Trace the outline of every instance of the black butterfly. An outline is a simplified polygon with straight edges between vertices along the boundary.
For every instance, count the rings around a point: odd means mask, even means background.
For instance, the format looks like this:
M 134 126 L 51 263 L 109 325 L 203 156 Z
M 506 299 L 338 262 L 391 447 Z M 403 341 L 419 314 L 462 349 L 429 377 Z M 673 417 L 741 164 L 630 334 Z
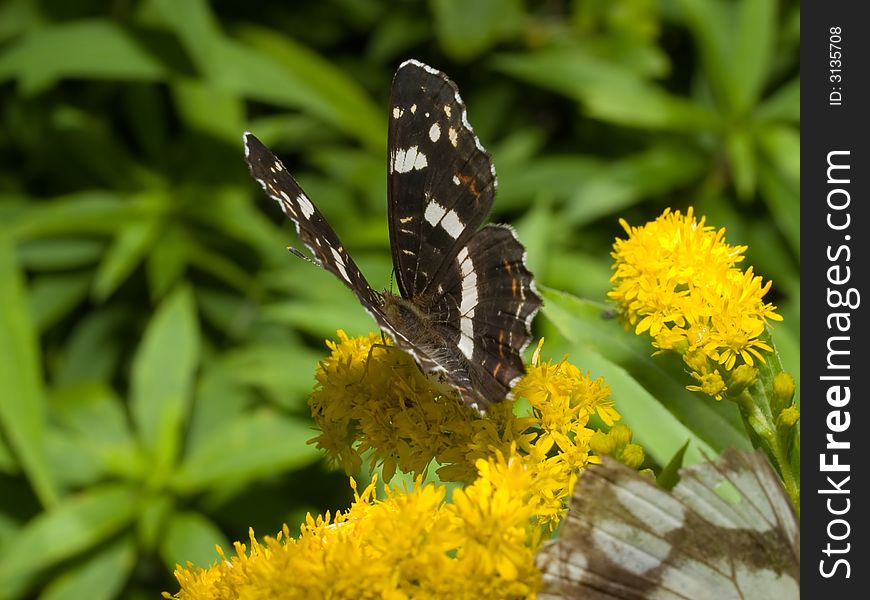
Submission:
M 388 142 L 388 217 L 394 270 L 400 295 L 373 290 L 323 216 L 272 152 L 250 133 L 245 133 L 246 159 L 253 176 L 295 224 L 299 235 L 319 263 L 345 283 L 399 348 L 409 353 L 425 373 L 435 374 L 454 388 L 465 403 L 480 410 L 506 397 L 525 370 L 520 355 L 530 340 L 530 322 L 542 303 L 525 262 L 525 251 L 509 225 L 482 225 L 490 210 L 496 189 L 496 177 L 492 162 L 467 121 L 466 110 L 455 84 L 439 71 L 411 59 L 398 68 L 391 88 Z

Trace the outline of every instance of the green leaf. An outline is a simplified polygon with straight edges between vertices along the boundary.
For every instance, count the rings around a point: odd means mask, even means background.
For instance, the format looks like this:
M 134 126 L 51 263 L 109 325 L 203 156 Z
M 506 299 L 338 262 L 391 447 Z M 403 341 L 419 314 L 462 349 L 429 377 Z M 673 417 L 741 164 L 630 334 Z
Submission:
M 227 550 L 232 546 L 219 527 L 206 516 L 200 513 L 185 512 L 176 514 L 171 521 L 165 536 L 160 546 L 160 553 L 167 570 L 173 570 L 176 565 L 190 562 L 197 566 L 205 567 L 215 564 L 220 558 L 215 551 L 215 545 Z
M 266 213 L 271 209 L 280 212 L 271 200 L 265 197 L 253 180 L 247 180 L 244 189 L 234 188 L 205 189 L 193 201 L 209 207 L 209 210 L 195 212 L 194 216 L 198 222 L 256 250 L 268 263 L 275 256 L 286 251 L 288 235 L 267 218 Z M 186 236 L 181 239 L 169 240 L 170 244 L 179 246 L 186 253 L 191 243 Z M 175 237 L 182 238 L 182 234 L 178 233 Z M 287 261 L 284 253 L 282 262 Z
M 197 383 L 196 396 L 196 407 L 192 414 L 186 438 L 186 451 L 188 455 L 195 453 L 200 444 L 208 442 L 213 432 L 249 412 L 254 402 L 254 393 L 240 385 L 229 380 L 217 363 L 212 362 L 206 367 Z
M 133 439 L 128 422 L 125 404 L 107 384 L 103 383 L 90 382 L 54 390 L 51 397 L 53 420 L 65 429 L 78 434 L 92 443 L 113 444 L 125 444 L 132 443 Z M 98 428 L 93 427 L 95 423 L 101 424 Z
M 213 87 L 202 81 L 186 79 L 175 82 L 172 87 L 175 103 L 184 122 L 192 129 L 233 144 L 240 143 L 241 133 L 244 129 L 244 104 L 237 95 Z
M 117 333 L 128 317 L 125 310 L 118 308 L 107 308 L 85 315 L 75 323 L 61 351 L 56 372 L 52 374 L 52 379 L 58 387 L 84 382 L 110 380 L 122 358 L 122 341 Z
M 617 124 L 655 130 L 685 131 L 712 130 L 717 126 L 718 117 L 708 109 L 647 82 L 628 69 L 612 62 L 603 60 L 578 48 L 557 48 L 522 54 L 500 54 L 493 58 L 495 68 L 533 84 L 555 91 L 584 104 L 592 116 Z
M 800 226 L 800 190 L 779 171 L 771 168 L 762 168 L 759 173 L 759 183 L 762 194 L 762 198 L 770 211 L 776 227 L 781 231 L 788 243 L 792 253 L 795 257 L 800 258 L 800 241 L 801 237 Z
M 0 555 L 0 589 L 11 597 L 19 596 L 35 584 L 40 573 L 53 566 L 103 542 L 129 524 L 137 509 L 137 498 L 140 492 L 123 485 L 112 484 L 99 487 L 91 487 L 87 491 L 65 499 L 50 510 L 40 514 L 19 531 L 12 543 L 8 545 Z
M 148 326 L 133 362 L 131 386 L 131 413 L 142 443 L 154 458 L 156 475 L 159 478 L 166 475 L 177 455 L 182 433 L 182 426 L 190 407 L 194 378 L 198 362 L 200 347 L 199 330 L 193 296 L 188 288 L 181 288 L 164 300 Z
M 722 107 L 730 115 L 746 115 L 759 102 L 761 94 L 769 76 L 776 34 L 776 2 L 772 0 L 744 0 L 726 3 L 721 0 L 680 0 L 679 4 L 694 35 L 704 62 L 703 73 L 709 80 Z
M 359 83 L 318 54 L 283 35 L 263 28 L 245 27 L 240 30 L 240 37 L 260 52 L 255 56 L 270 57 L 277 62 L 282 74 L 278 82 L 270 82 L 273 89 L 265 94 L 262 82 L 252 80 L 243 90 L 249 98 L 278 101 L 283 105 L 294 108 L 301 108 L 335 126 L 340 130 L 364 143 L 366 147 L 380 154 L 384 152 L 386 140 L 386 110 L 372 101 Z
M 738 197 L 744 200 L 748 199 L 754 194 L 757 176 L 757 161 L 752 139 L 747 131 L 733 131 L 727 137 L 726 146 L 731 170 L 733 174 L 734 184 Z
M 92 276 L 90 272 L 83 272 L 73 271 L 38 276 L 33 280 L 30 299 L 30 310 L 39 331 L 43 332 L 69 314 L 86 299 L 91 284 Z
M 152 300 L 159 301 L 182 278 L 187 264 L 187 240 L 185 230 L 180 227 L 171 225 L 160 235 L 160 243 L 153 245 L 150 252 L 146 258 L 146 269 Z
M 680 480 L 679 470 L 683 467 L 685 453 L 690 443 L 686 442 L 674 455 L 657 476 L 656 481 L 660 487 L 669 490 L 673 489 Z
M 795 77 L 777 90 L 758 107 L 755 114 L 755 119 L 761 123 L 783 121 L 795 124 L 800 123 L 800 77 Z
M 50 427 L 45 446 L 45 450 L 53 472 L 53 477 L 60 487 L 67 489 L 80 489 L 104 480 L 109 473 L 96 451 L 95 445 L 86 437 L 62 430 L 56 427 Z
M 642 152 L 612 161 L 598 169 L 575 188 L 564 213 L 565 218 L 576 226 L 587 224 L 603 216 L 616 214 L 644 199 L 666 194 L 684 187 L 703 176 L 708 166 L 708 161 L 698 151 L 673 145 L 659 145 Z
M 528 267 L 535 273 L 542 273 L 549 259 L 548 253 L 551 242 L 561 229 L 564 229 L 564 225 L 558 222 L 553 209 L 548 203 L 540 202 L 533 207 L 520 221 L 515 223 L 518 237 L 525 247 Z
M 18 257 L 21 264 L 26 270 L 45 271 L 70 270 L 94 264 L 98 261 L 107 246 L 102 240 L 91 238 L 67 236 L 40 239 L 24 240 L 18 247 Z
M 499 186 L 497 202 L 501 210 L 522 208 L 526 207 L 530 200 L 538 201 L 542 191 L 555 200 L 563 200 L 574 197 L 578 190 L 589 178 L 594 177 L 598 170 L 606 167 L 600 159 L 591 156 L 575 155 L 552 155 L 544 156 L 507 170 L 499 170 Z
M 375 106 L 359 85 L 328 61 L 286 37 L 262 28 L 242 27 L 237 34 L 251 47 L 244 46 L 222 34 L 207 2 L 196 0 L 179 3 L 172 0 L 156 0 L 153 4 L 168 25 L 176 34 L 210 85 L 229 94 L 307 111 L 380 152 L 385 146 L 385 111 Z
M 320 457 L 320 453 L 307 442 L 315 435 L 310 424 L 285 417 L 270 411 L 261 411 L 255 414 L 242 416 L 211 432 L 185 460 L 175 474 L 173 486 L 181 493 L 190 494 L 212 487 L 249 481 L 265 475 L 272 475 L 312 463 Z
M 637 380 L 625 369 L 588 347 L 574 346 L 571 352 L 571 361 L 583 371 L 589 371 L 592 377 L 603 377 L 611 389 L 616 408 L 623 415 L 624 421 L 632 430 L 634 442 L 639 443 L 647 454 L 659 463 L 664 464 L 682 445 L 689 443 L 687 462 L 691 464 L 703 461 L 703 452 L 712 453 L 712 449 L 700 435 L 701 433 L 688 428 Z
M 777 29 L 777 0 L 742 0 L 736 4 L 737 16 L 736 28 L 730 32 L 730 39 L 736 43 L 736 48 L 730 58 L 731 66 L 735 74 L 734 81 L 737 85 L 737 114 L 746 114 L 760 102 L 761 95 L 768 80 L 773 58 Z
M 142 480 L 148 472 L 147 460 L 129 427 L 125 405 L 106 384 L 87 383 L 56 390 L 51 397 L 51 404 L 54 409 L 52 427 L 47 444 L 47 450 L 56 479 L 68 487 L 83 487 L 111 477 L 133 480 Z M 100 423 L 100 428 L 94 428 L 94 423 Z
M 13 235 L 19 239 L 27 239 L 57 235 L 90 234 L 94 233 L 112 235 L 122 223 L 137 218 L 133 207 L 123 197 L 113 192 L 105 191 L 89 191 L 59 197 L 47 202 L 42 202 L 28 209 L 12 226 Z
M 144 552 L 152 555 L 155 549 L 160 545 L 161 539 L 166 533 L 169 523 L 173 516 L 176 502 L 172 495 L 164 493 L 151 494 L 144 500 L 137 523 L 137 537 Z M 183 560 L 177 564 L 183 564 Z
M 792 186 L 799 187 L 800 181 L 800 132 L 791 126 L 770 126 L 760 132 L 759 139 L 761 148 L 765 155 L 776 167 Z
M 711 454 L 730 446 L 749 447 L 736 410 L 733 406 L 692 394 L 685 389 L 685 374 L 677 364 L 667 366 L 666 361 L 651 359 L 652 348 L 647 340 L 624 331 L 616 319 L 602 319 L 603 306 L 543 287 L 544 313 L 571 343 L 572 362 L 583 370 L 592 370 L 595 375 L 603 375 L 613 390 L 617 408 L 623 414 L 644 447 L 663 465 L 680 446 L 690 439 L 690 462 L 702 460 L 699 451 L 704 450 Z
M 57 489 L 51 478 L 44 450 L 46 407 L 43 385 L 37 331 L 29 311 L 23 278 L 16 265 L 13 246 L 8 236 L 0 232 L 0 391 L 0 428 L 14 450 L 27 477 L 43 505 L 47 506 L 57 502 Z
M 18 78 L 24 93 L 34 94 L 50 87 L 62 78 L 100 79 L 133 81 L 156 81 L 164 78 L 165 72 L 161 64 L 142 48 L 117 24 L 107 20 L 92 19 L 45 26 L 34 30 L 0 55 L 0 81 Z
M 447 55 L 460 60 L 467 60 L 476 56 L 493 46 L 499 41 L 517 33 L 524 17 L 522 3 L 518 0 L 479 0 L 471 3 L 461 0 L 433 0 L 431 4 L 435 19 L 435 32 L 442 47 Z
M 118 598 L 127 580 L 132 574 L 136 561 L 136 541 L 130 536 L 125 536 L 85 556 L 84 560 L 65 569 L 62 574 L 48 584 L 40 595 L 40 600 L 77 600 L 84 598 L 91 600 L 111 600 Z
M 270 344 L 264 343 L 237 348 L 227 353 L 220 359 L 219 367 L 224 376 L 231 381 L 252 386 L 265 390 L 273 402 L 291 409 L 300 407 L 287 405 L 291 398 L 304 403 L 304 399 L 314 386 L 314 373 L 319 355 L 304 347 L 287 344 Z
M 113 242 L 107 251 L 97 271 L 93 284 L 93 295 L 99 301 L 104 301 L 125 281 L 146 255 L 159 236 L 162 228 L 162 218 L 144 216 L 140 221 L 129 224 L 119 230 Z

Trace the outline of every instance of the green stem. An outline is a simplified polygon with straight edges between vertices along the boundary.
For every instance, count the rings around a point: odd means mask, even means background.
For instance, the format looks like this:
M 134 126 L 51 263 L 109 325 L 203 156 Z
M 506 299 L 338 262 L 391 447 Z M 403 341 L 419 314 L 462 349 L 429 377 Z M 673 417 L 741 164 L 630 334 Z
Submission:
M 780 434 L 772 415 L 762 410 L 748 390 L 744 390 L 735 399 L 739 406 L 747 429 L 754 446 L 759 447 L 768 455 L 781 478 L 798 516 L 800 516 L 800 488 L 789 457 L 787 442 Z

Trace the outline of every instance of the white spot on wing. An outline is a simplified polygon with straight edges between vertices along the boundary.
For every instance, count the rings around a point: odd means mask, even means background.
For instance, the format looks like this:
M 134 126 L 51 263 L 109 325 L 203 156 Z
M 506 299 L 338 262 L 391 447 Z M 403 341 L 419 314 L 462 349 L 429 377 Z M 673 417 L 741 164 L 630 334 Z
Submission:
M 304 193 L 300 193 L 297 198 L 297 202 L 304 215 L 306 219 L 310 219 L 315 211 L 314 206 Z
M 439 123 L 434 123 L 430 128 L 429 132 L 429 136 L 432 142 L 436 142 L 440 139 L 441 133 L 441 129 Z
M 470 360 L 472 359 L 473 351 L 473 340 L 463 330 L 460 335 L 460 339 L 458 345 L 458 349 Z
M 341 276 L 346 282 L 350 283 L 350 280 L 346 271 L 344 261 L 340 253 L 334 247 L 329 247 L 334 257 L 336 266 L 339 271 Z
M 405 110 L 401 108 L 398 106 L 394 106 L 392 114 L 394 119 L 398 119 L 403 115 L 404 111 Z
M 464 225 L 460 220 L 457 213 L 453 210 L 448 211 L 435 200 L 430 200 L 426 207 L 424 214 L 425 220 L 434 227 L 440 223 L 441 226 L 452 238 L 457 239 L 464 229 Z
M 432 226 L 436 226 L 446 213 L 445 208 L 432 199 L 428 204 L 425 211 L 424 217 Z
M 428 166 L 426 155 L 420 152 L 418 146 L 412 146 L 407 149 L 399 149 L 394 151 L 391 158 L 391 172 L 405 173 L 415 169 L 419 170 Z
M 456 255 L 462 278 L 462 284 L 460 310 L 461 317 L 460 322 L 460 340 L 457 348 L 471 361 L 474 347 L 473 340 L 474 333 L 473 318 L 478 301 L 477 286 L 477 276 L 474 270 L 473 264 L 469 257 L 468 250 L 466 246 Z
M 461 182 L 458 176 L 454 175 L 452 179 L 453 183 L 456 185 L 460 185 Z
M 464 225 L 459 219 L 458 214 L 453 210 L 449 210 L 442 219 L 441 225 L 449 235 L 455 239 L 457 239 L 464 229 Z
M 455 128 L 449 127 L 448 130 L 448 137 L 453 148 L 458 146 L 458 134 Z

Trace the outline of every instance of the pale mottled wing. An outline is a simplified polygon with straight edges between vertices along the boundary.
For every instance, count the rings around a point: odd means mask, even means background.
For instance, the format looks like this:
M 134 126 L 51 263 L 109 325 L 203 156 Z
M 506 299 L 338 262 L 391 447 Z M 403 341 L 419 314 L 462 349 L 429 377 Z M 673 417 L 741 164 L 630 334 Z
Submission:
M 378 309 L 382 302 L 379 294 L 372 289 L 361 272 L 343 246 L 336 233 L 280 161 L 260 140 L 250 133 L 245 133 L 243 137 L 247 164 L 253 177 L 262 187 L 267 195 L 278 203 L 284 213 L 295 225 L 299 237 L 313 255 L 316 262 L 335 275 L 357 295 L 363 305 L 378 321 L 383 322 Z
M 488 215 L 494 198 L 496 179 L 492 162 L 468 123 L 465 106 L 454 83 L 441 72 L 417 61 L 409 60 L 400 65 L 394 77 L 391 92 L 388 137 L 388 212 L 390 235 L 397 284 L 402 296 L 410 300 L 423 294 L 431 283 L 437 280 L 440 269 L 449 267 L 470 236 L 480 227 Z
M 636 599 L 686 600 L 699 598 L 744 600 L 761 599 L 789 600 L 799 598 L 800 566 L 799 525 L 783 487 L 763 454 L 732 450 L 726 451 L 718 461 L 691 466 L 681 471 L 682 480 L 670 493 L 646 478 L 606 457 L 602 465 L 588 469 L 579 480 L 559 539 L 548 544 L 538 555 L 537 562 L 543 573 L 545 590 L 538 598 Z

